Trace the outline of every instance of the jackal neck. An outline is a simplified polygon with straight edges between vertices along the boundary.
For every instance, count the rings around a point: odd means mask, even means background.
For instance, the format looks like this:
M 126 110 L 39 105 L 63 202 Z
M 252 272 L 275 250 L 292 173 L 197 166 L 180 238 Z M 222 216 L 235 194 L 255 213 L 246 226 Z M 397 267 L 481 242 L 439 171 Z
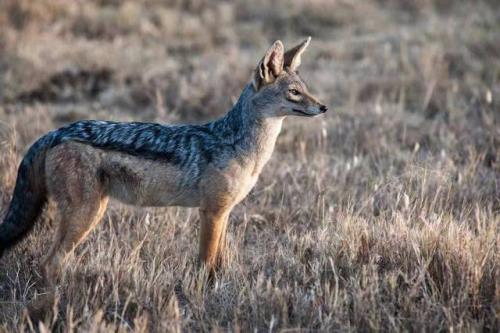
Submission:
M 281 129 L 283 118 L 273 117 L 266 117 L 262 111 L 252 100 L 255 93 L 251 84 L 248 84 L 243 90 L 237 102 L 233 107 L 226 115 L 210 124 L 213 132 L 218 134 L 219 138 L 227 144 L 233 145 L 233 148 L 248 152 L 257 152 L 264 146 L 269 145 L 273 147 L 277 137 Z

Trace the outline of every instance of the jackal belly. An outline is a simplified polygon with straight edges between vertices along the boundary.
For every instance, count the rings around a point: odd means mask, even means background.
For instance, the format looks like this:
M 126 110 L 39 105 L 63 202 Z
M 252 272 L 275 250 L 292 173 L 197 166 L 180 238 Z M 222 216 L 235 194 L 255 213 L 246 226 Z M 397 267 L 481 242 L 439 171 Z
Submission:
M 139 206 L 154 206 L 159 207 L 174 206 L 197 207 L 200 201 L 198 190 L 195 180 L 190 178 L 189 174 L 175 165 L 164 161 L 151 160 L 120 153 L 110 152 L 106 152 L 102 162 L 101 167 L 108 179 L 108 190 L 110 196 L 124 203 Z
M 71 191 L 71 184 L 81 183 L 81 187 L 85 188 L 87 181 L 93 177 L 99 177 L 104 193 L 124 203 L 139 206 L 179 206 L 194 207 L 199 206 L 200 197 L 196 179 L 188 172 L 167 161 L 147 159 L 124 153 L 99 149 L 86 144 L 75 142 L 66 142 L 55 147 L 47 154 L 46 167 L 48 171 L 47 182 L 54 192 L 63 191 Z M 74 179 L 66 182 L 65 188 L 57 188 L 57 184 L 61 184 L 59 174 L 68 172 Z M 75 168 L 79 165 L 86 165 L 88 169 Z M 75 174 L 71 174 L 71 169 L 79 169 Z

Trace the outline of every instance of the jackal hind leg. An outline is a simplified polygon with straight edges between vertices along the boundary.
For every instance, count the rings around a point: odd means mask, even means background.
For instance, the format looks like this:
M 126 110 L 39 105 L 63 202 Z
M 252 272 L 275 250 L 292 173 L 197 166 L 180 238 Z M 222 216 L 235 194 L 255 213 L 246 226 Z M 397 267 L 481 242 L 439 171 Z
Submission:
M 100 157 L 82 144 L 68 143 L 56 147 L 47 155 L 46 166 L 46 181 L 50 199 L 54 202 L 56 209 L 56 216 L 55 223 L 56 231 L 52 245 L 42 265 L 46 281 L 49 286 L 57 283 L 63 263 L 76 246 L 85 238 L 101 219 L 105 211 L 108 200 L 107 179 L 99 170 Z
M 45 291 L 32 301 L 28 307 L 28 313 L 32 321 L 35 322 L 42 320 L 46 317 L 51 315 L 51 310 L 55 301 L 59 294 L 57 290 L 57 285 L 61 277 L 61 271 L 64 263 L 67 257 L 71 252 L 88 234 L 92 229 L 101 219 L 105 210 L 108 200 L 106 196 L 96 197 L 91 201 L 71 204 L 69 205 L 59 203 L 59 210 L 55 213 L 56 232 L 53 243 L 47 255 L 42 264 Z
M 45 281 L 50 285 L 56 284 L 60 276 L 62 267 L 67 258 L 76 247 L 79 244 L 84 240 L 95 226 L 99 223 L 103 216 L 107 206 L 108 196 L 97 196 L 91 200 L 77 204 L 68 205 L 61 208 L 58 213 L 57 228 L 53 243 L 43 263 Z

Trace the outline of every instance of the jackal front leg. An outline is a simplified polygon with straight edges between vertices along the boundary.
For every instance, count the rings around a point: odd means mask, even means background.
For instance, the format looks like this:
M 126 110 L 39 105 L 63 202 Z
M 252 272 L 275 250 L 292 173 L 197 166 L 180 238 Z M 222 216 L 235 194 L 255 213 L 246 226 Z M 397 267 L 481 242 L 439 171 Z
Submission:
M 224 244 L 226 228 L 227 223 L 230 211 L 228 208 L 219 208 L 215 209 L 212 207 L 202 207 L 200 210 L 201 230 L 200 234 L 199 255 L 200 262 L 205 265 L 212 275 L 220 263 L 222 258 L 222 252 L 224 248 Z

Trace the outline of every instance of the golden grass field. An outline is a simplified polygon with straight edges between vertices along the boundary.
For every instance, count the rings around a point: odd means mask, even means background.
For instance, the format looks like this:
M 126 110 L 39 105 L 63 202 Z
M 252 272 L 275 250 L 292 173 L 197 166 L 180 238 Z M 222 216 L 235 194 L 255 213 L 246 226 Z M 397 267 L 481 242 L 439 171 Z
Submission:
M 200 122 L 216 118 L 230 109 L 263 53 L 276 38 L 289 47 L 311 34 L 313 40 L 302 61 L 301 75 L 331 110 L 321 118 L 287 120 L 273 156 L 254 191 L 233 212 L 229 225 L 227 264 L 211 286 L 197 266 L 198 214 L 193 208 L 141 209 L 112 203 L 103 221 L 69 260 L 57 301 L 42 322 L 35 323 L 26 317 L 26 308 L 43 294 L 39 265 L 52 240 L 50 217 L 39 222 L 32 234 L 0 260 L 0 331 L 81 332 L 250 331 L 288 332 L 309 331 L 410 331 L 497 332 L 500 326 L 500 7 L 496 1 L 421 0 L 413 1 L 379 0 L 354 1 L 342 0 L 257 1 L 161 0 L 124 1 L 2 0 L 0 4 L 0 217 L 5 213 L 15 181 L 17 166 L 30 143 L 49 130 L 79 119 L 173 122 Z

